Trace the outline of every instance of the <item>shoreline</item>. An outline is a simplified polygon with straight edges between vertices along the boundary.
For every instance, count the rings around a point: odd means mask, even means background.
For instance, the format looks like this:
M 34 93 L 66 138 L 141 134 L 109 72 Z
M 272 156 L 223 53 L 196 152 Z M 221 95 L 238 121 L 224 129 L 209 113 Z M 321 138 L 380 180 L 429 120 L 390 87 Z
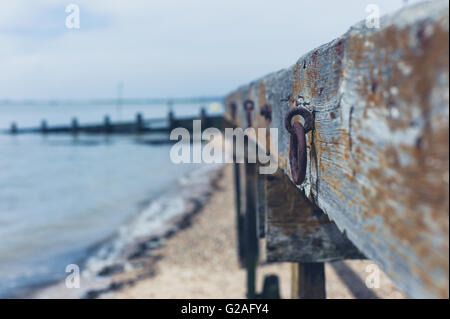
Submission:
M 223 174 L 223 165 L 201 166 L 179 178 L 176 186 L 170 188 L 155 198 L 144 201 L 141 210 L 117 231 L 116 235 L 111 236 L 99 243 L 93 245 L 91 252 L 80 265 L 81 272 L 79 289 L 67 289 L 65 285 L 65 278 L 25 289 L 15 297 L 38 299 L 61 298 L 75 299 L 94 298 L 109 291 L 113 291 L 133 283 L 141 279 L 154 275 L 154 265 L 161 257 L 152 255 L 153 251 L 163 246 L 168 239 L 183 229 L 190 226 L 192 217 L 199 212 L 209 199 L 217 187 L 216 182 Z M 119 279 L 115 278 L 118 274 L 122 277 L 132 271 L 134 278 Z

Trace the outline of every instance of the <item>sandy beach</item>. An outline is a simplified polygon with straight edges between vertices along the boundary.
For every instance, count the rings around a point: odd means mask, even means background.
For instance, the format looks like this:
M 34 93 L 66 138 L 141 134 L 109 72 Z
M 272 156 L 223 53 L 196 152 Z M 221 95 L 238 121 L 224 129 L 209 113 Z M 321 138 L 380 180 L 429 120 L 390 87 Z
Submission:
M 245 269 L 239 267 L 236 251 L 236 234 L 232 177 L 231 166 L 227 165 L 215 181 L 214 191 L 205 206 L 191 218 L 188 226 L 170 236 L 162 246 L 153 250 L 149 257 L 152 271 L 139 279 L 142 271 L 126 271 L 111 276 L 113 283 L 112 288 L 96 294 L 97 298 L 245 298 Z M 368 273 L 365 268 L 373 262 L 356 260 L 326 264 L 326 281 L 327 299 L 344 298 L 348 299 L 357 298 L 407 298 L 404 294 L 398 291 L 386 275 L 380 272 L 380 283 L 379 288 L 368 289 L 365 283 Z M 262 257 L 257 272 L 257 290 L 260 292 L 264 274 L 277 274 L 280 279 L 280 292 L 282 298 L 291 298 L 291 263 L 278 263 L 270 264 L 264 263 Z M 265 243 L 261 241 L 261 249 Z

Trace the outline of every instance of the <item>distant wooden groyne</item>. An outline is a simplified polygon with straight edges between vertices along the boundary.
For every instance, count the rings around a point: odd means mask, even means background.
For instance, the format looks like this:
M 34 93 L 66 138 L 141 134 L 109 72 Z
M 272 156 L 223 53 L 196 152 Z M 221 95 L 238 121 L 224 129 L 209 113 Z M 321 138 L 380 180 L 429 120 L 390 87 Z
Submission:
M 199 105 L 221 101 L 224 97 L 205 96 L 203 97 L 167 98 L 108 98 L 86 99 L 54 99 L 50 100 L 34 99 L 11 100 L 9 99 L 0 99 L 0 106 L 44 106 L 73 106 L 88 105 L 92 106 L 105 105 L 156 105 L 185 104 L 197 104 Z
M 165 118 L 157 118 L 145 119 L 142 113 L 137 113 L 134 121 L 122 122 L 112 122 L 107 114 L 101 123 L 89 124 L 81 124 L 77 118 L 73 118 L 67 125 L 59 125 L 51 126 L 46 120 L 42 120 L 40 126 L 28 128 L 21 128 L 16 122 L 12 123 L 10 129 L 3 132 L 15 135 L 16 134 L 31 134 L 29 133 L 54 134 L 58 133 L 75 134 L 83 133 L 90 134 L 139 134 L 162 133 L 169 133 L 173 129 L 179 127 L 186 128 L 190 133 L 193 129 L 193 120 L 202 120 L 203 127 L 215 127 L 221 129 L 223 126 L 223 115 L 208 115 L 203 107 L 198 116 L 182 117 L 176 117 L 174 112 L 171 110 Z

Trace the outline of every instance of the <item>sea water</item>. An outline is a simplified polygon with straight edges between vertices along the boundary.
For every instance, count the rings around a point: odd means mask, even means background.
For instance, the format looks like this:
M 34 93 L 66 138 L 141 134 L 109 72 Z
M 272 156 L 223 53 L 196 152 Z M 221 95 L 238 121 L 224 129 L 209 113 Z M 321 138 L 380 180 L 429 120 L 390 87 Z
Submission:
M 23 289 L 40 285 L 64 277 L 67 264 L 82 262 L 94 249 L 113 236 L 120 226 L 138 213 L 145 203 L 159 197 L 183 176 L 199 168 L 200 164 L 178 165 L 172 163 L 169 158 L 170 144 L 153 145 L 146 142 L 147 136 L 139 137 L 132 135 L 119 136 L 58 134 L 54 135 L 27 134 L 17 135 L 0 134 L 0 297 L 13 296 Z M 41 119 L 47 119 L 48 125 L 69 123 L 73 116 L 77 116 L 81 125 L 85 122 L 97 123 L 108 110 L 96 107 L 52 106 L 1 106 L 0 111 L 0 129 L 8 128 L 12 121 L 23 127 L 38 126 Z M 112 119 L 132 120 L 138 110 L 147 118 L 165 116 L 166 106 L 123 106 L 122 114 L 110 115 Z M 195 115 L 200 111 L 197 105 L 175 108 L 175 115 Z M 117 111 L 113 105 L 110 110 Z

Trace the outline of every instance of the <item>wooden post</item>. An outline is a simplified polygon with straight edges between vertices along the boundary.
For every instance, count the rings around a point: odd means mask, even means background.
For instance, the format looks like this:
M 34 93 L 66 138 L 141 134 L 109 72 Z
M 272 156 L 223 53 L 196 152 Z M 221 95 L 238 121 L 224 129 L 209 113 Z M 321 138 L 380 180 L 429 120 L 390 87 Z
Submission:
M 200 113 L 200 117 L 201 123 L 204 128 L 207 128 L 209 123 L 208 124 L 208 119 L 205 107 L 202 107 Z
M 266 175 L 261 174 L 257 174 L 257 214 L 258 236 L 260 238 L 264 238 L 265 236 L 265 218 L 266 212 L 265 191 L 265 187 Z
M 143 129 L 143 118 L 142 113 L 137 113 L 136 116 L 136 129 L 137 133 L 141 133 Z
M 237 162 L 236 151 L 236 144 L 233 140 L 233 163 L 234 179 L 235 201 L 236 227 L 237 229 L 237 246 L 239 262 L 242 267 L 244 263 L 243 240 L 244 242 L 243 235 L 243 219 L 241 211 L 241 180 L 240 173 L 241 165 Z
M 107 115 L 105 115 L 104 118 L 104 130 L 106 134 L 107 132 L 107 134 L 111 132 L 111 126 L 110 117 Z
M 274 274 L 270 274 L 265 276 L 263 284 L 263 290 L 261 294 L 260 293 L 260 298 L 265 299 L 280 299 L 279 286 L 279 280 L 277 275 Z
M 71 126 L 72 134 L 77 134 L 79 129 L 78 122 L 77 118 L 75 117 L 73 118 L 72 119 Z
M 173 110 L 170 110 L 168 114 L 169 130 L 171 130 L 175 128 L 175 118 Z
M 292 287 L 291 291 L 293 299 L 326 299 L 325 278 L 325 272 L 324 263 L 292 263 Z
M 256 270 L 259 254 L 257 227 L 256 202 L 256 182 L 257 176 L 256 163 L 250 163 L 247 157 L 245 165 L 246 210 L 244 224 L 245 252 L 245 259 L 247 270 L 247 297 L 251 299 L 256 297 L 255 285 L 256 275 Z M 248 150 L 248 137 L 245 135 L 245 149 Z
M 18 132 L 18 128 L 16 123 L 14 121 L 11 125 L 10 132 L 12 134 L 17 134 Z
M 41 131 L 44 135 L 45 134 L 48 132 L 47 122 L 46 120 L 42 120 L 41 123 Z

